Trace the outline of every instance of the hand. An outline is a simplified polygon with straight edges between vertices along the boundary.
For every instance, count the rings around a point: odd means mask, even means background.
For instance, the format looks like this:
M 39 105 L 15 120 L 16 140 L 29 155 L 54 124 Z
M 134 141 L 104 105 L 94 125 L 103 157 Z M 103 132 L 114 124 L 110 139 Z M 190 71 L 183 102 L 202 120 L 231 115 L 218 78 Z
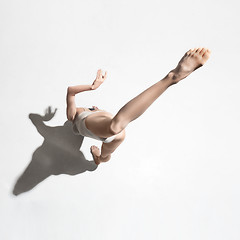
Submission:
M 57 110 L 57 109 L 56 107 L 54 112 L 52 112 L 51 106 L 49 106 L 45 111 L 45 116 L 42 117 L 43 121 L 47 121 L 51 120 L 54 116 Z
M 99 110 L 99 108 L 95 106 L 93 106 L 91 107 L 95 110 Z
M 100 68 L 97 73 L 96 79 L 94 81 L 91 87 L 92 90 L 95 90 L 96 89 L 103 83 L 107 76 L 107 72 L 105 70 L 105 74 L 103 77 L 102 72 L 102 71 Z

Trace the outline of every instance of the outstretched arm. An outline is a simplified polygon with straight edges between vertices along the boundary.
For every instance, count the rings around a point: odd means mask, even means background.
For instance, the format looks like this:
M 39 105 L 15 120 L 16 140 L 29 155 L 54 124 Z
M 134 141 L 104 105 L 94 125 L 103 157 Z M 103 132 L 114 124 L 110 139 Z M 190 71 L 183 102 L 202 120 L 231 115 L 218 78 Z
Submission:
M 67 94 L 66 98 L 67 104 L 67 119 L 71 121 L 73 121 L 75 117 L 76 113 L 75 95 L 81 92 L 85 91 L 94 90 L 98 88 L 104 81 L 106 79 L 107 73 L 106 71 L 104 76 L 102 75 L 102 71 L 100 68 L 97 73 L 97 76 L 92 85 L 85 85 L 69 86 L 67 90 Z

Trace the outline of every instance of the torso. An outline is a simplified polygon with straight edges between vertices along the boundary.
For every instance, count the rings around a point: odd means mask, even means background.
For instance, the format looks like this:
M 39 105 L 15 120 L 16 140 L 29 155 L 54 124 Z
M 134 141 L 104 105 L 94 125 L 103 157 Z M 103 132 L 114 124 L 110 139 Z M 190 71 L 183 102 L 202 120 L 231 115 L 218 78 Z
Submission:
M 112 118 L 113 116 L 111 113 L 107 112 L 106 111 L 101 109 L 95 110 L 90 110 L 87 108 L 79 107 L 81 108 L 76 108 L 76 114 L 74 119 L 75 121 L 76 116 L 80 114 L 85 111 L 94 112 L 99 112 L 97 113 L 95 113 L 94 116 L 103 116 Z M 89 117 L 93 116 L 91 115 L 87 116 Z M 102 111 L 100 112 L 97 111 Z
M 85 111 L 91 112 L 95 113 L 88 115 L 85 119 L 85 124 L 88 129 L 94 134 L 97 136 L 102 138 L 109 137 L 109 126 L 114 116 L 110 113 L 104 110 L 99 109 L 95 110 L 90 110 L 87 108 L 77 108 L 75 118 L 73 122 L 74 123 L 78 115 Z

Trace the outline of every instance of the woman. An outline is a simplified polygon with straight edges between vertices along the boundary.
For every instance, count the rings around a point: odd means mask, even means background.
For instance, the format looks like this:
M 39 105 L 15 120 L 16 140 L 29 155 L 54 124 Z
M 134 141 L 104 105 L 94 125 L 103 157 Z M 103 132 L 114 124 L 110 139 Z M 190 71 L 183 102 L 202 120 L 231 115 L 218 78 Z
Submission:
M 192 72 L 203 65 L 207 61 L 210 56 L 210 50 L 206 48 L 194 48 L 185 53 L 185 54 L 179 62 L 176 68 L 171 71 L 162 79 L 141 93 L 122 107 L 115 116 L 105 110 L 101 110 L 94 106 L 91 108 L 85 108 L 83 107 L 77 108 L 75 104 L 75 96 L 76 94 L 84 91 L 95 90 L 103 83 L 107 76 L 107 71 L 103 77 L 101 68 L 97 73 L 97 76 L 92 85 L 81 85 L 68 87 L 67 92 L 67 119 L 73 122 L 73 131 L 78 134 L 96 139 L 102 141 L 101 152 L 97 146 L 92 146 L 90 150 L 96 164 L 108 161 L 111 157 L 111 155 L 115 150 L 123 141 L 125 137 L 125 129 L 128 124 L 143 114 L 148 107 L 170 86 L 177 83 L 188 76 Z

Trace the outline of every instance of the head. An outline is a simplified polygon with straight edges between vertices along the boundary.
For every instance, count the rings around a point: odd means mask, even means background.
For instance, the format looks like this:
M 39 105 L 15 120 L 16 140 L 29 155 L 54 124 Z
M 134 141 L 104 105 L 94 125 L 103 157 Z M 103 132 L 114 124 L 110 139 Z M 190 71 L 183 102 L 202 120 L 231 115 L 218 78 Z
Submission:
M 98 107 L 94 106 L 91 107 L 93 108 L 88 108 L 89 110 L 94 111 L 99 110 Z

